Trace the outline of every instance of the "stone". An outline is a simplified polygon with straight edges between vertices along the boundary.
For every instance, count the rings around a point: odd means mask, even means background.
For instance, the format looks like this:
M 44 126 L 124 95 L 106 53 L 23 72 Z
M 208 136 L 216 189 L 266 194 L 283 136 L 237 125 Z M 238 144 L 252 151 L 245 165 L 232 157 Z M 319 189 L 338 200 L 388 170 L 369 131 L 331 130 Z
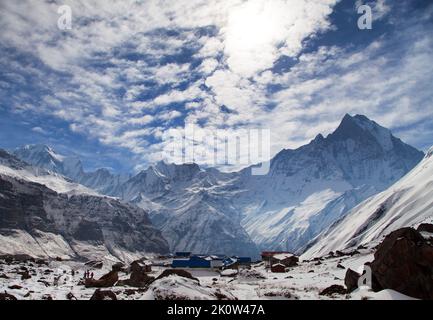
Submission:
M 96 288 L 105 288 L 114 286 L 118 281 L 119 280 L 118 276 L 118 272 L 114 271 L 112 271 L 107 274 L 103 276 L 99 279 L 98 280 L 94 279 L 85 279 L 85 283 L 84 283 L 87 288 L 95 287 Z
M 412 228 L 404 228 L 393 232 L 387 236 L 377 249 L 374 256 L 374 260 L 370 265 L 373 276 L 373 290 L 392 289 L 406 295 L 420 299 L 433 300 L 433 246 L 416 230 Z
M 94 292 L 94 293 L 90 299 L 91 300 L 117 300 L 117 297 L 115 293 L 109 290 L 105 290 L 105 291 L 98 289 Z
M 161 275 L 156 278 L 156 280 L 166 277 L 168 277 L 172 275 L 176 275 L 182 277 L 188 278 L 196 281 L 199 282 L 199 280 L 191 275 L 192 274 L 184 270 L 178 269 L 166 269 L 168 270 L 164 270 L 164 271 Z
M 7 293 L 8 292 L 3 292 L 5 293 L 0 293 L 0 301 L 4 300 L 8 301 L 17 300 L 17 298 L 16 297 L 12 295 Z
M 345 285 L 347 289 L 347 292 L 350 293 L 354 291 L 354 290 L 358 288 L 358 281 L 361 275 L 349 268 L 346 273 L 345 278 Z
M 319 295 L 324 296 L 331 296 L 335 294 L 342 295 L 347 293 L 347 291 L 343 286 L 339 285 L 333 285 L 329 287 L 320 292 Z

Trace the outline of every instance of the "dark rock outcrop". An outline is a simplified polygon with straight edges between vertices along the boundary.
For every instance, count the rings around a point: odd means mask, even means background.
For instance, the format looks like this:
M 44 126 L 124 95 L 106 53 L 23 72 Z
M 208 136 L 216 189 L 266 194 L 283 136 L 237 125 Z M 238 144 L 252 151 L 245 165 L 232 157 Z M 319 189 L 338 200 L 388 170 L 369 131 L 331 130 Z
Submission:
M 91 300 L 117 300 L 117 297 L 115 293 L 109 290 L 104 290 L 97 289 L 94 293 L 90 299 Z
M 125 272 L 125 265 L 123 263 L 119 262 L 112 265 L 112 271 L 123 272 Z
M 433 299 L 433 247 L 417 230 L 410 228 L 404 228 L 393 232 L 379 245 L 375 254 L 375 259 L 370 265 L 373 275 L 373 290 L 388 289 L 392 289 L 409 296 L 421 299 Z
M 333 285 L 329 287 L 320 292 L 319 295 L 324 296 L 331 296 L 335 294 L 337 294 L 342 295 L 347 293 L 347 291 L 343 286 L 339 285 Z
M 5 300 L 10 300 L 8 301 L 16 300 L 18 299 L 14 296 L 6 292 L 4 293 L 0 293 L 0 301 Z
M 128 286 L 140 288 L 146 287 L 152 283 L 155 279 L 154 277 L 151 277 L 146 274 L 146 269 L 142 267 L 138 264 L 133 263 L 131 266 L 131 271 L 130 278 L 126 280 L 122 280 L 118 282 L 118 285 L 123 286 Z
M 118 281 L 119 280 L 117 271 L 112 271 L 107 274 L 103 276 L 98 280 L 92 279 L 85 279 L 85 286 L 88 288 L 105 288 L 114 286 Z
M 350 293 L 354 291 L 354 290 L 358 288 L 358 281 L 361 275 L 349 268 L 346 273 L 345 278 L 345 285 L 347 289 L 347 292 Z
M 154 280 L 157 280 L 162 279 L 162 278 L 171 276 L 172 275 L 176 275 L 182 277 L 188 278 L 196 281 L 199 282 L 199 280 L 191 275 L 192 274 L 184 270 L 178 269 L 166 269 L 168 270 L 163 270 L 165 271 Z
M 417 231 L 422 232 L 433 233 L 433 224 L 429 224 L 426 223 L 422 224 L 417 228 Z

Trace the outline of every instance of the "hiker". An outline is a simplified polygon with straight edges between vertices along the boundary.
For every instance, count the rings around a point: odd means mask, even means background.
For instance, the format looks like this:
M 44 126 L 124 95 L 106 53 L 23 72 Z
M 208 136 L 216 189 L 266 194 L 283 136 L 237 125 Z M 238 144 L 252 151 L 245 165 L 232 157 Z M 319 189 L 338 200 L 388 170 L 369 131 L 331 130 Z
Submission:
M 90 276 L 92 280 L 94 277 L 94 273 L 92 272 Z

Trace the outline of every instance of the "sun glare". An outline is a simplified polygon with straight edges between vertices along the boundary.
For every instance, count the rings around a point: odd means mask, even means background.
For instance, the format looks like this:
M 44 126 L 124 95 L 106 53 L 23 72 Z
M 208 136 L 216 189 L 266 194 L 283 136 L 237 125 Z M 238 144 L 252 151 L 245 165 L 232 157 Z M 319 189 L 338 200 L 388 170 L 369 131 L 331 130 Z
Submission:
M 272 64 L 275 54 L 276 48 L 276 44 L 286 40 L 284 37 L 285 33 L 284 30 L 286 22 L 283 14 L 280 9 L 279 1 L 272 2 L 257 0 L 247 2 L 236 8 L 230 14 L 225 32 L 226 36 L 226 50 L 231 58 L 229 61 L 231 68 L 244 74 L 258 70 L 248 70 L 248 60 L 261 60 L 262 62 L 260 66 L 264 68 Z M 257 66 L 257 61 L 253 62 Z

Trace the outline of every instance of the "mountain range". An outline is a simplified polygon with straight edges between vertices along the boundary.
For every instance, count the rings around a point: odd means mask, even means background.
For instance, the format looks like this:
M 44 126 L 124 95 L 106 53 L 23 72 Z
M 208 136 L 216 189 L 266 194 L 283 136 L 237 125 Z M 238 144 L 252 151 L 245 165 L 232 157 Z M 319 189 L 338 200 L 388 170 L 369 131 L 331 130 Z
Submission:
M 129 176 L 116 175 L 103 168 L 94 172 L 84 172 L 81 162 L 77 157 L 66 157 L 58 154 L 49 147 L 41 145 L 25 146 L 14 151 L 13 156 L 32 165 L 33 170 L 41 167 L 55 177 L 99 194 L 129 206 L 138 207 L 148 213 L 153 226 L 159 229 L 166 240 L 171 251 L 192 251 L 198 253 L 218 253 L 257 256 L 260 250 L 285 250 L 301 253 L 312 246 L 311 242 L 349 215 L 350 211 L 363 201 L 389 188 L 415 167 L 423 159 L 424 154 L 393 136 L 389 130 L 362 115 L 352 116 L 346 115 L 336 130 L 326 137 L 320 135 L 308 144 L 293 150 L 283 150 L 270 160 L 270 173 L 264 176 L 255 176 L 251 174 L 252 167 L 231 173 L 223 173 L 214 168 L 206 169 L 194 164 L 177 165 L 160 162 L 137 174 Z

